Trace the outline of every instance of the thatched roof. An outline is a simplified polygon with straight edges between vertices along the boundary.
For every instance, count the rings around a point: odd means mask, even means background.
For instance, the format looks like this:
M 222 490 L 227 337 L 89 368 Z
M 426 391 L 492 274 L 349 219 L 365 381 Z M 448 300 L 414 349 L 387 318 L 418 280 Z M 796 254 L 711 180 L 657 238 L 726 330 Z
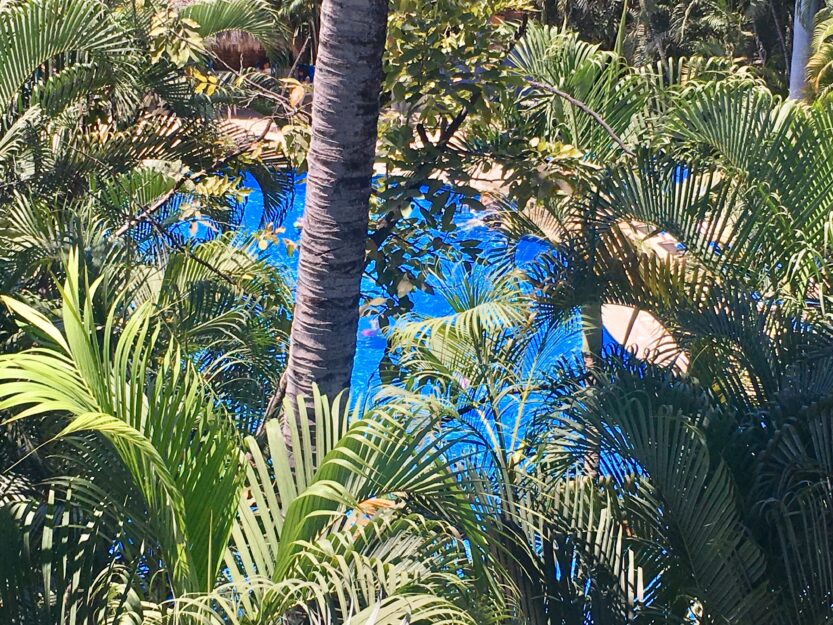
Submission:
M 267 54 L 260 42 L 247 33 L 240 31 L 228 31 L 206 39 L 206 44 L 210 51 L 215 54 L 227 65 L 233 68 L 250 67 L 259 67 L 268 61 Z M 176 8 L 180 8 L 193 4 L 198 0 L 169 0 L 171 5 Z
M 206 43 L 211 52 L 220 58 L 222 62 L 233 68 L 250 67 L 260 67 L 268 62 L 268 57 L 264 48 L 259 41 L 247 33 L 238 31 L 231 31 L 211 37 Z

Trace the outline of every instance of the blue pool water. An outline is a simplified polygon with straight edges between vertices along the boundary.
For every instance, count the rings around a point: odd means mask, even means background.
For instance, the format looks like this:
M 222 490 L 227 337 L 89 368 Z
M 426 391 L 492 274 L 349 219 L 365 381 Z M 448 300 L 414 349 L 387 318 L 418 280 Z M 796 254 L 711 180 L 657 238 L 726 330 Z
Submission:
M 386 346 L 386 339 L 376 326 L 372 318 L 362 317 L 359 322 L 356 357 L 352 379 L 353 393 L 364 395 L 379 382 L 378 367 Z M 501 237 L 482 223 L 469 209 L 460 206 L 455 217 L 455 223 L 470 238 L 480 241 L 485 254 L 501 245 Z M 294 193 L 287 202 L 285 218 L 282 225 L 286 231 L 278 236 L 297 243 L 300 239 L 299 221 L 302 217 L 307 185 L 301 180 L 294 185 Z M 243 220 L 243 229 L 250 231 L 257 229 L 263 212 L 263 195 L 254 179 L 248 179 L 245 185 L 252 190 L 247 198 Z M 414 306 L 414 312 L 439 316 L 452 313 L 451 308 L 441 296 L 416 291 L 411 296 Z M 538 254 L 550 247 L 544 242 L 530 239 L 521 242 L 516 251 L 515 260 L 520 263 L 531 260 Z M 285 245 L 272 244 L 269 254 L 290 271 L 290 276 L 294 278 L 297 265 L 297 252 L 290 255 Z M 565 334 L 563 354 L 580 352 L 581 343 L 578 333 Z M 371 280 L 365 279 L 363 286 L 364 292 L 373 292 L 375 285 Z M 451 272 L 458 279 L 465 279 L 465 273 Z

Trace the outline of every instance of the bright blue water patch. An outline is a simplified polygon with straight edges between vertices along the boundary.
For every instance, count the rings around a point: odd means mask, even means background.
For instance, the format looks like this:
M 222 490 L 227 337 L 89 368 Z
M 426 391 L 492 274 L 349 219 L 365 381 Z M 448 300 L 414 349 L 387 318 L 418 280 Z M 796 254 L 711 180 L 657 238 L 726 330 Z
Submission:
M 354 389 L 362 390 L 378 382 L 378 366 L 386 346 L 386 339 L 370 318 L 362 317 L 359 322 L 357 342 L 357 351 L 351 384 Z M 286 212 L 282 225 L 284 232 L 278 235 L 280 239 L 286 239 L 295 243 L 299 242 L 301 233 L 301 224 L 306 193 L 306 183 L 300 179 L 294 186 L 293 193 L 287 200 Z M 252 231 L 258 228 L 263 210 L 263 194 L 254 179 L 246 178 L 245 185 L 253 190 L 248 197 L 241 226 L 244 231 Z M 278 263 L 287 268 L 292 279 L 297 278 L 297 266 L 298 254 L 296 250 L 291 253 L 285 244 L 276 245 L 272 244 L 269 249 L 270 256 Z M 372 290 L 375 286 L 372 280 L 364 279 L 362 287 L 366 290 Z
M 687 165 L 683 164 L 679 164 L 675 166 L 673 174 L 674 178 L 674 182 L 679 183 L 686 181 L 690 175 L 690 169 Z
M 359 322 L 356 356 L 352 378 L 352 387 L 356 395 L 364 394 L 379 382 L 378 368 L 386 346 L 386 339 L 372 318 L 362 317 Z M 465 233 L 466 237 L 480 241 L 484 255 L 505 247 L 505 239 L 492 229 L 488 228 L 478 216 L 465 206 L 458 206 L 454 221 L 458 228 Z M 286 212 L 282 227 L 286 229 L 278 237 L 297 243 L 300 239 L 300 229 L 306 193 L 306 184 L 302 180 L 295 183 L 293 194 L 287 199 Z M 254 179 L 248 178 L 244 184 L 253 191 L 248 196 L 241 226 L 244 231 L 250 232 L 256 230 L 259 226 L 263 210 L 263 195 Z M 414 312 L 436 316 L 451 314 L 452 310 L 443 297 L 419 291 L 411 294 Z M 521 265 L 534 260 L 536 256 L 551 249 L 547 242 L 528 237 L 518 244 L 515 251 L 515 261 Z M 287 269 L 291 278 L 296 278 L 298 252 L 290 253 L 287 246 L 272 244 L 269 253 L 276 262 Z M 580 352 L 581 344 L 580 335 L 570 332 L 564 342 L 563 355 Z M 370 293 L 378 290 L 373 280 L 365 278 L 362 284 L 363 292 Z M 611 340 L 608 334 L 606 340 Z

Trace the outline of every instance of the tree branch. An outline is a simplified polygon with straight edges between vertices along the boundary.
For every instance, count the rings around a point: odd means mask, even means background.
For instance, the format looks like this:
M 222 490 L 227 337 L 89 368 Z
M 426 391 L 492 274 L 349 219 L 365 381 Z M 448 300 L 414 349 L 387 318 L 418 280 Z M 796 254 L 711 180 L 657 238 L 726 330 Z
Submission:
M 436 150 L 435 157 L 431 163 L 425 163 L 420 169 L 411 176 L 412 180 L 420 181 L 427 175 L 424 170 L 428 169 L 428 173 L 435 168 L 439 154 L 447 147 L 482 96 L 481 92 L 474 92 L 466 103 L 452 120 L 443 130 L 436 144 L 429 141 L 423 125 L 417 123 L 416 130 L 426 147 L 430 147 Z M 379 248 L 385 240 L 395 229 L 400 217 L 393 212 L 389 212 L 383 217 L 375 231 L 368 238 Z M 528 17 L 525 13 L 522 21 L 514 35 L 511 43 L 506 51 L 507 56 L 526 32 L 528 21 Z
M 130 230 L 134 226 L 146 220 L 154 214 L 172 198 L 182 187 L 187 181 L 195 179 L 184 173 L 176 182 L 172 188 L 139 214 L 129 220 L 115 231 L 114 235 L 118 237 L 122 236 Z M 271 128 L 273 122 L 270 118 L 261 135 L 249 143 L 212 164 L 209 170 L 214 170 L 225 165 L 246 152 L 250 149 L 252 145 L 261 141 L 265 138 Z
M 616 133 L 600 114 L 595 111 L 582 101 L 559 89 L 550 85 L 536 81 L 529 81 L 528 84 L 536 88 L 560 97 L 592 117 L 607 133 L 616 144 L 622 149 L 624 153 L 632 157 L 636 155 L 633 152 Z

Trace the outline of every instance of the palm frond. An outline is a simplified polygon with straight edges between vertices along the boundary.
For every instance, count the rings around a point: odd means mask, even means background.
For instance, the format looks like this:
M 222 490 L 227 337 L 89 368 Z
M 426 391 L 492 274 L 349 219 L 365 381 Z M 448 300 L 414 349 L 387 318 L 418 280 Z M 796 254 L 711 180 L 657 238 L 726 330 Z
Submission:
M 246 485 L 225 559 L 230 583 L 206 597 L 186 597 L 176 605 L 182 614 L 207 619 L 266 618 L 277 619 L 305 613 L 312 622 L 343 623 L 386 622 L 390 619 L 415 618 L 433 622 L 474 622 L 469 611 L 486 614 L 471 598 L 472 587 L 455 572 L 473 567 L 460 538 L 465 535 L 475 553 L 483 548 L 468 500 L 457 488 L 448 469 L 440 462 L 443 447 L 423 447 L 434 428 L 432 418 L 407 425 L 403 419 L 418 403 L 389 404 L 364 416 L 342 412 L 340 400 L 331 404 L 316 394 L 309 413 L 302 399 L 294 413 L 301 416 L 284 424 L 271 420 L 265 427 L 268 455 L 264 455 L 253 437 L 247 440 L 249 462 Z
M 643 521 L 657 524 L 655 530 L 661 532 L 681 569 L 674 576 L 684 575 L 687 581 L 681 582 L 704 607 L 706 613 L 751 623 L 774 619 L 767 602 L 766 563 L 761 550 L 745 533 L 738 510 L 732 477 L 725 463 L 710 457 L 701 428 L 708 420 L 705 414 L 688 414 L 678 410 L 674 400 L 666 401 L 664 394 L 654 395 L 641 390 L 639 380 L 634 378 L 635 389 L 631 392 L 613 386 L 594 390 L 580 399 L 573 413 L 586 431 L 599 438 L 603 454 L 608 453 L 636 462 L 645 474 L 644 495 L 653 503 Z M 660 515 L 652 520 L 658 510 Z
M 204 39 L 222 33 L 232 31 L 244 32 L 254 37 L 268 49 L 273 49 L 278 45 L 285 43 L 288 33 L 282 29 L 271 6 L 263 0 L 211 0 L 190 4 L 179 10 L 180 17 L 192 20 L 199 25 L 198 32 Z
M 132 50 L 130 39 L 108 13 L 106 5 L 95 0 L 76 1 L 58 0 L 37 0 L 20 6 L 7 8 L 0 17 L 0 103 L 4 109 L 11 105 L 24 83 L 32 77 L 40 66 L 59 55 L 75 52 L 103 55 L 117 55 Z
M 46 346 L 0 358 L 2 409 L 18 411 L 13 419 L 50 418 L 64 424 L 54 440 L 83 431 L 99 432 L 112 442 L 142 493 L 145 504 L 156 518 L 156 529 L 176 589 L 198 589 L 212 586 L 235 511 L 239 480 L 234 452 L 236 440 L 229 420 L 212 399 L 200 374 L 184 361 L 175 346 L 165 351 L 153 375 L 148 372 L 159 330 L 149 305 L 138 307 L 117 334 L 117 317 L 111 311 L 100 336 L 91 301 L 97 286 L 84 283 L 78 273 L 76 255 L 70 255 L 63 289 L 62 329 L 23 303 L 4 300 L 24 321 L 50 339 Z

